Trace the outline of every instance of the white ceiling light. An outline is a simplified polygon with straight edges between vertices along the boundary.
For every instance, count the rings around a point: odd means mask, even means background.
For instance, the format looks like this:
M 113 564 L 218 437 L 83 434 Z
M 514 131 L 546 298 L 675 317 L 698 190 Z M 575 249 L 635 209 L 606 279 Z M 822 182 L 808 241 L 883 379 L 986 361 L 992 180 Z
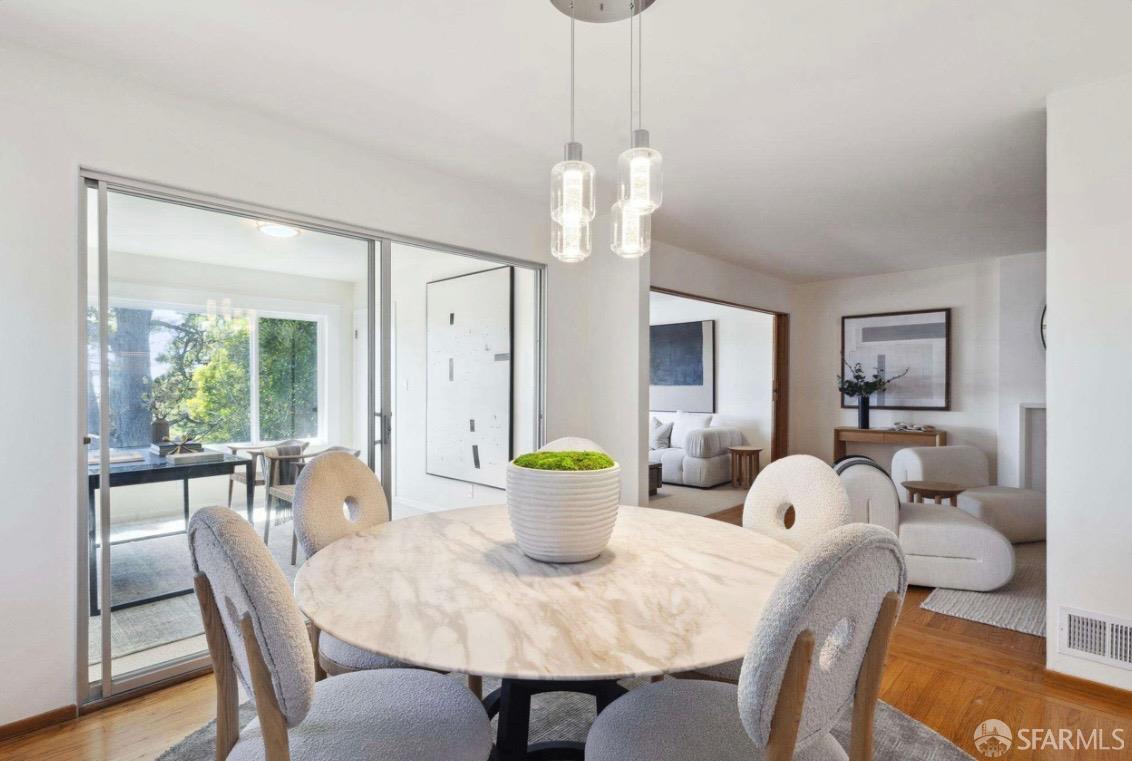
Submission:
M 257 221 L 256 224 L 258 230 L 267 236 L 279 238 L 290 238 L 298 236 L 301 232 L 298 228 L 274 222 L 266 221 Z
M 582 159 L 582 145 L 574 140 L 574 29 L 575 25 L 574 6 L 572 1 L 570 7 L 571 22 L 570 29 L 570 141 L 565 144 L 565 158 L 552 168 L 551 183 L 552 255 L 564 262 L 579 262 L 588 257 L 592 250 L 590 224 L 596 213 L 593 188 L 595 172 L 593 166 Z

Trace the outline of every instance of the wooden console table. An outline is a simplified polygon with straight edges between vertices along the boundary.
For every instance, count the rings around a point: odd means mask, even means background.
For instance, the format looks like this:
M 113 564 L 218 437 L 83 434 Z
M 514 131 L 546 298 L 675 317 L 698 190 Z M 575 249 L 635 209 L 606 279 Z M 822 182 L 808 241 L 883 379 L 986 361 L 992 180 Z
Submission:
M 923 446 L 946 446 L 947 436 L 946 431 L 938 430 L 929 432 L 907 431 L 898 431 L 890 429 L 862 429 L 854 427 L 835 427 L 834 432 L 833 457 L 835 461 L 847 455 L 847 444 L 854 443 L 888 444 L 902 447 Z

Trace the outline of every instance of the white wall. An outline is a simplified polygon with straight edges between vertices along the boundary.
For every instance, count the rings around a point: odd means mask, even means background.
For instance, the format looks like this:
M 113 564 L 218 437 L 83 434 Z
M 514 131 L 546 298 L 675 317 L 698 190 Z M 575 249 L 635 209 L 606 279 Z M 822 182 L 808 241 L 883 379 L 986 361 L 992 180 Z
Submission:
M 0 103 L 4 103 L 0 132 L 0 216 L 0 313 L 9 328 L 0 340 L 6 366 L 33 369 L 26 373 L 0 372 L 0 398 L 11 400 L 5 427 L 21 433 L 0 456 L 0 477 L 8 490 L 0 514 L 0 536 L 18 537 L 0 555 L 0 674 L 0 725 L 75 702 L 76 564 L 80 431 L 78 417 L 80 324 L 76 308 L 78 289 L 78 170 L 82 166 L 270 206 L 536 261 L 547 261 L 548 224 L 545 205 L 493 187 L 387 157 L 270 118 L 181 97 L 7 43 L 0 48 Z M 636 363 L 642 335 L 644 294 L 637 274 L 632 277 L 594 277 L 613 262 L 598 267 L 551 265 L 549 273 L 547 435 L 588 434 L 600 439 L 611 423 L 591 419 L 590 389 L 577 372 L 598 356 L 620 357 L 623 363 Z M 642 393 L 611 376 L 599 376 L 602 410 L 630 409 L 641 405 Z M 592 301 L 609 314 L 642 315 L 625 323 L 630 351 L 621 354 L 619 331 L 590 331 L 589 308 Z M 612 435 L 604 440 L 630 471 L 642 470 L 644 442 Z M 26 478 L 41 470 L 45 451 L 73 460 L 76 478 Z
M 943 268 L 827 281 L 799 285 L 794 292 L 795 310 L 791 328 L 790 450 L 830 459 L 832 455 L 832 431 L 836 425 L 856 425 L 856 409 L 840 409 L 835 378 L 839 373 L 841 316 L 908 310 L 951 307 L 951 411 L 874 410 L 871 415 L 872 427 L 886 427 L 898 420 L 934 425 L 947 431 L 949 444 L 976 444 L 994 460 L 997 451 L 999 306 L 998 262 L 994 259 Z M 888 468 L 894 447 L 856 446 L 851 451 L 872 456 Z
M 1132 672 L 1057 653 L 1057 615 L 1061 605 L 1132 619 L 1132 596 L 1129 592 L 1132 511 L 1129 507 L 1128 476 L 1132 447 L 1126 434 L 1132 427 L 1132 400 L 1129 396 L 1129 380 L 1132 370 L 1132 161 L 1132 76 L 1054 94 L 1048 101 L 1048 290 L 1050 322 L 1048 361 L 1048 583 L 1047 664 L 1050 669 L 1132 690 Z
M 763 463 L 769 460 L 772 425 L 773 363 L 773 316 L 765 313 L 655 292 L 650 297 L 650 325 L 715 319 L 716 355 L 716 410 L 712 424 L 736 427 L 743 432 L 748 444 L 764 448 Z M 650 414 L 665 422 L 674 419 L 676 413 L 650 410 Z
M 1041 313 L 1046 301 L 1046 257 L 1044 253 L 1011 256 L 999 259 L 999 298 L 998 467 L 998 483 L 1007 486 L 1020 486 L 1021 430 L 1021 412 L 1023 404 L 1040 404 L 1046 402 L 1046 352 L 1041 342 L 1040 327 Z
M 751 269 L 676 247 L 663 242 L 654 241 L 650 256 L 650 283 L 654 286 L 775 312 L 791 313 L 795 284 Z

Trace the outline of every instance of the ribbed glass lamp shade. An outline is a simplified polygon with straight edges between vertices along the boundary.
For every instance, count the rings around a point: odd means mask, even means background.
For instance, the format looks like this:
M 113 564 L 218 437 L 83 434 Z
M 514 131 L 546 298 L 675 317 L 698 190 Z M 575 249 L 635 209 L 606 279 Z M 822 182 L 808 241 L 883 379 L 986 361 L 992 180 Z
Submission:
M 623 152 L 619 157 L 618 186 L 618 196 L 619 200 L 646 214 L 654 212 L 662 204 L 662 155 L 651 147 L 643 146 L 631 148 Z
M 575 263 L 583 261 L 590 256 L 592 249 L 591 228 L 589 222 L 579 222 L 575 224 L 563 225 L 551 220 L 552 231 L 551 252 L 556 259 L 568 263 Z
M 640 212 L 637 208 L 620 201 L 613 205 L 611 227 L 612 234 L 611 249 L 614 253 L 624 258 L 638 258 L 649 252 L 651 245 L 651 215 Z
M 551 216 L 554 221 L 565 226 L 575 226 L 579 223 L 588 223 L 594 219 L 596 211 L 594 201 L 594 183 L 595 171 L 593 165 L 581 160 L 565 160 L 556 164 L 552 169 L 551 184 Z

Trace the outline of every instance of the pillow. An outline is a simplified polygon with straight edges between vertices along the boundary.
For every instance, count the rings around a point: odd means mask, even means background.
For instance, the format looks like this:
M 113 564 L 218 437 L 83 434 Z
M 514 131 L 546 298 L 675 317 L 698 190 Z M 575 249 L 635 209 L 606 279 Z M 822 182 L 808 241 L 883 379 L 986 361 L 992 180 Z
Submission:
M 673 429 L 669 446 L 683 449 L 685 437 L 690 431 L 709 427 L 712 418 L 711 414 L 688 413 L 679 410 L 673 423 Z
M 662 424 L 655 416 L 652 421 L 649 438 L 649 450 L 666 449 L 670 447 L 670 443 L 673 426 L 672 422 Z

